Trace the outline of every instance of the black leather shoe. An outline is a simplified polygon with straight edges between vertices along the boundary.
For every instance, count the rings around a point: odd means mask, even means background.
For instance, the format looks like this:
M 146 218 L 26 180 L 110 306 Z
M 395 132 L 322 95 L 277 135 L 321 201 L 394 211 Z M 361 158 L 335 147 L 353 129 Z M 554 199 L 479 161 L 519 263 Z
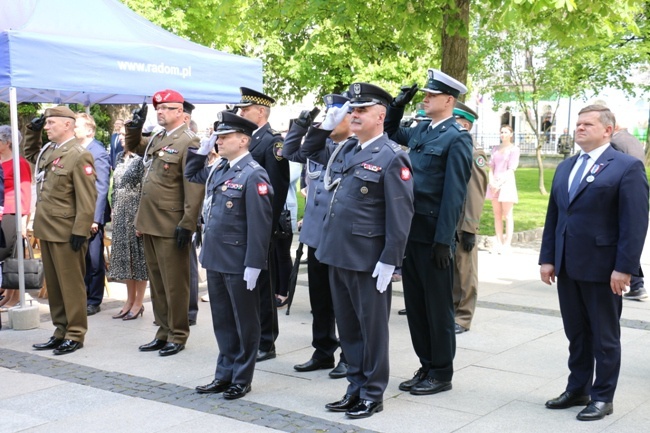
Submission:
M 201 394 L 216 393 L 221 393 L 227 390 L 231 386 L 231 382 L 216 379 L 209 384 L 205 385 L 198 386 L 194 389 Z
M 159 352 L 160 356 L 169 356 L 174 355 L 178 353 L 184 349 L 185 347 L 183 344 L 175 343 L 168 342 Z
M 590 403 L 590 397 L 586 395 L 581 395 L 567 391 L 565 391 L 559 396 L 546 402 L 545 406 L 550 409 L 564 409 L 569 408 L 575 406 L 584 406 Z
M 77 350 L 83 347 L 83 343 L 67 339 L 66 338 L 53 352 L 54 355 L 61 355 L 75 352 Z
M 195 326 L 197 322 L 198 321 L 194 320 L 190 319 L 189 322 L 189 326 Z
M 37 350 L 47 350 L 56 349 L 64 341 L 63 339 L 59 339 L 53 336 L 45 343 L 33 344 L 33 348 Z
M 413 387 L 419 383 L 427 377 L 427 372 L 421 368 L 415 372 L 413 378 L 409 380 L 403 382 L 399 384 L 399 389 L 403 391 L 410 391 Z
M 223 392 L 223 396 L 225 399 L 232 400 L 241 398 L 251 391 L 251 384 L 244 385 L 238 384 L 231 384 L 227 390 Z
M 342 361 L 339 361 L 337 365 L 333 370 L 329 372 L 329 377 L 333 379 L 345 378 L 347 376 L 348 364 Z
M 353 419 L 366 418 L 372 416 L 376 412 L 381 412 L 383 409 L 383 402 L 375 402 L 368 400 L 360 400 L 355 406 L 346 412 L 346 416 Z
M 461 334 L 469 331 L 469 329 L 462 326 L 458 324 L 455 324 L 455 334 Z
M 268 351 L 259 350 L 257 355 L 256 362 L 260 362 L 271 359 L 276 358 L 276 353 L 275 349 L 272 349 Z
M 332 359 L 328 360 L 321 360 L 312 358 L 308 361 L 302 364 L 295 365 L 294 369 L 299 372 L 306 372 L 313 371 L 321 369 L 328 369 L 334 367 L 334 362 Z
M 604 417 L 613 413 L 613 403 L 609 402 L 594 401 L 590 401 L 586 408 L 579 412 L 576 418 L 582 421 L 587 421 L 600 420 L 604 418 Z
M 87 316 L 90 316 L 95 314 L 101 311 L 101 309 L 99 305 L 87 305 Z
M 167 340 L 154 339 L 149 343 L 139 346 L 139 350 L 142 351 L 156 351 L 161 349 L 167 344 Z
M 347 394 L 346 393 L 341 400 L 334 402 L 326 404 L 325 407 L 327 409 L 334 412 L 345 412 L 351 409 L 356 406 L 360 399 L 359 396 Z
M 427 377 L 419 383 L 413 386 L 410 390 L 410 394 L 415 395 L 429 395 L 436 394 L 440 392 L 447 391 L 452 389 L 452 382 L 439 381 L 431 377 Z
M 406 315 L 407 313 L 406 309 L 400 309 L 402 310 L 398 310 L 398 315 Z

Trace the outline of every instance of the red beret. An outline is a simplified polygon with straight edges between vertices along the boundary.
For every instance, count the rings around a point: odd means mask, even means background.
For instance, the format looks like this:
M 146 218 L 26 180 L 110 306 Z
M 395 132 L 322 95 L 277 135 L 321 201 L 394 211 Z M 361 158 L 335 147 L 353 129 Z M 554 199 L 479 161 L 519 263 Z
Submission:
M 158 104 L 163 103 L 183 103 L 184 99 L 182 95 L 176 91 L 170 89 L 167 89 L 156 92 L 153 97 L 153 102 L 154 110 Z

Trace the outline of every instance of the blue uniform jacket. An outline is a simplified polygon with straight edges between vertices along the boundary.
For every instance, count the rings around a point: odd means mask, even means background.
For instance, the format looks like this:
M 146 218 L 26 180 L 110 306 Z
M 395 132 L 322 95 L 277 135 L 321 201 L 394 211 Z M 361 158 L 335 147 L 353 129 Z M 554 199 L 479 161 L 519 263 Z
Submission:
M 225 172 L 219 166 L 212 175 L 206 187 L 206 195 L 212 197 L 211 206 L 205 226 L 200 261 L 204 268 L 213 271 L 232 274 L 243 274 L 245 267 L 268 269 L 268 252 L 272 230 L 272 205 L 273 191 L 266 171 L 253 159 L 252 154 L 248 154 Z M 205 184 L 211 168 L 205 166 L 206 156 L 190 151 L 187 156 L 187 162 L 184 175 L 189 181 Z M 224 167 L 227 161 L 219 163 Z
M 333 191 L 323 228 L 323 233 L 316 252 L 316 258 L 323 263 L 340 268 L 362 272 L 372 272 L 378 261 L 391 265 L 401 266 L 413 212 L 413 180 L 408 155 L 384 134 L 360 152 L 353 154 L 358 143 L 356 139 L 346 142 L 328 168 L 333 180 L 341 179 Z M 325 142 L 331 131 L 310 128 L 303 145 L 310 159 L 326 165 L 332 152 Z
M 404 109 L 389 107 L 384 125 L 386 131 L 391 139 L 403 146 L 408 146 L 409 155 L 413 168 L 415 207 L 415 214 L 409 236 L 410 240 L 430 244 L 437 243 L 455 246 L 456 229 L 465 198 L 468 184 L 471 174 L 473 147 L 470 134 L 451 117 L 440 124 L 433 130 L 429 129 L 430 121 L 422 121 L 414 128 L 399 127 Z

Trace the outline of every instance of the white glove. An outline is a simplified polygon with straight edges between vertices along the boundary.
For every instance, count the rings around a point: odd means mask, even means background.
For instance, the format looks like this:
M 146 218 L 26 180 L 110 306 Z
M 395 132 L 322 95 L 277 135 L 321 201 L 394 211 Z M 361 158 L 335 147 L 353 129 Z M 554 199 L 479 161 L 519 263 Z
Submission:
M 391 278 L 395 269 L 395 266 L 382 263 L 383 262 L 378 261 L 373 272 L 372 277 L 377 277 L 377 283 L 376 288 L 380 293 L 384 293 L 391 281 Z
M 215 145 L 216 141 L 218 137 L 217 135 L 213 133 L 209 139 L 210 140 L 202 140 L 200 147 L 197 151 L 196 153 L 199 155 L 207 155 L 211 152 Z
M 349 101 L 339 108 L 334 106 L 328 109 L 326 116 L 324 120 L 320 125 L 320 129 L 327 130 L 334 130 L 343 120 L 348 113 L 349 107 Z
M 257 280 L 261 271 L 261 269 L 246 267 L 244 271 L 243 278 L 247 283 L 246 289 L 251 291 L 255 288 Z

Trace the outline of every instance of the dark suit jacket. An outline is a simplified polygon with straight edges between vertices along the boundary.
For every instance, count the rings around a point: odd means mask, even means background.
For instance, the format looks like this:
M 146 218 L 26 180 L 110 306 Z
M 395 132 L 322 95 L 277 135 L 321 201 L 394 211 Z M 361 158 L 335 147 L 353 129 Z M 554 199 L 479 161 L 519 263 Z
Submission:
M 113 133 L 110 139 L 110 147 L 109 152 L 110 163 L 113 170 L 114 170 L 117 164 L 117 158 L 120 152 L 123 152 L 124 148 L 123 149 L 123 144 L 119 138 L 119 134 Z
M 556 276 L 564 269 L 569 278 L 580 281 L 593 282 L 609 282 L 613 270 L 634 275 L 640 275 L 640 258 L 648 226 L 648 183 L 643 164 L 639 160 L 608 147 L 594 165 L 599 167 L 591 182 L 588 181 L 590 174 L 585 175 L 573 200 L 569 203 L 568 188 L 568 179 L 573 166 L 578 158 L 579 154 L 560 163 L 554 176 L 544 230 L 539 264 L 554 264 Z
M 96 175 L 96 179 L 97 197 L 94 216 L 94 222 L 104 225 L 110 219 L 110 206 L 108 202 L 108 193 L 109 189 L 111 168 L 109 155 L 103 145 L 98 141 L 94 139 L 86 148 L 93 156 Z

